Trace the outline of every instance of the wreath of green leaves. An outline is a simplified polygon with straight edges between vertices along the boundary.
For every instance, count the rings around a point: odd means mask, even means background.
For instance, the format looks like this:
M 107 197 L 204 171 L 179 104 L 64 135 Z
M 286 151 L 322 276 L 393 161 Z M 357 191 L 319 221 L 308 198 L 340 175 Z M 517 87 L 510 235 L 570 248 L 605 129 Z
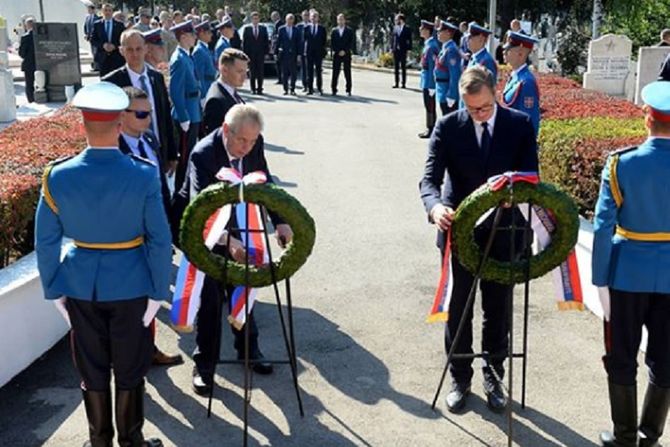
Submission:
M 554 185 L 542 182 L 536 185 L 519 182 L 513 185 L 513 189 L 506 187 L 497 191 L 491 190 L 488 184 L 483 185 L 467 197 L 459 206 L 454 217 L 452 232 L 452 239 L 455 253 L 461 264 L 474 274 L 477 270 L 482 256 L 481 249 L 474 239 L 474 231 L 476 223 L 485 212 L 505 201 L 513 204 L 530 203 L 551 211 L 556 225 L 550 244 L 541 252 L 530 257 L 530 279 L 539 277 L 559 266 L 567 257 L 577 242 L 579 226 L 578 210 L 573 200 Z M 525 281 L 526 271 L 526 261 L 502 262 L 489 257 L 483 267 L 481 274 L 482 279 L 505 284 L 521 283 Z
M 223 183 L 218 183 L 203 190 L 189 205 L 186 209 L 180 225 L 180 244 L 189 261 L 206 274 L 220 281 L 224 279 L 224 268 L 226 272 L 225 279 L 228 284 L 237 285 L 245 285 L 245 265 L 211 252 L 204 244 L 203 232 L 207 221 L 217 210 L 225 205 L 239 203 L 239 186 L 233 186 Z M 282 255 L 274 261 L 275 279 L 278 282 L 293 275 L 306 261 L 312 251 L 315 240 L 315 223 L 309 214 L 297 199 L 273 184 L 253 184 L 244 186 L 244 201 L 261 205 L 280 216 L 293 230 L 294 238 Z M 262 266 L 249 265 L 249 287 L 263 287 L 273 284 L 270 264 Z

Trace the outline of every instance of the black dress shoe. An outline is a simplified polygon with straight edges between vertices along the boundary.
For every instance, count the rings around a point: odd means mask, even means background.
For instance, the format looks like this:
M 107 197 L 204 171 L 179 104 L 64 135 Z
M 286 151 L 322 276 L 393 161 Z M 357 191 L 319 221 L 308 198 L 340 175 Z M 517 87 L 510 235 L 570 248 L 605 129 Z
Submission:
M 261 352 L 250 353 L 250 360 L 254 360 L 257 362 L 251 363 L 251 369 L 256 373 L 262 375 L 269 375 L 273 373 L 273 366 L 271 363 L 261 362 L 264 358 Z M 244 360 L 244 353 L 238 352 L 238 360 Z
M 149 439 L 145 439 L 144 443 L 143 441 L 142 447 L 163 447 L 163 444 L 161 440 L 157 438 L 151 438 Z
M 451 412 L 454 413 L 458 412 L 464 408 L 466 401 L 467 397 L 470 393 L 471 389 L 469 384 L 464 384 L 454 383 L 451 390 L 448 394 L 446 398 L 447 409 Z
M 347 91 L 347 96 L 351 97 L 352 95 L 353 94 L 349 91 L 348 93 Z
M 288 95 L 288 91 L 284 91 L 283 94 L 284 96 Z
M 484 385 L 485 393 L 487 397 L 487 405 L 490 410 L 496 413 L 503 413 L 507 405 L 507 399 L 499 383 L 497 381 L 494 383 L 485 383 Z
M 418 137 L 422 139 L 426 139 L 430 138 L 432 131 L 427 129 L 427 130 L 423 132 L 418 134 Z
M 318 92 L 320 96 L 323 96 L 323 90 L 319 89 Z
M 296 90 L 291 90 L 290 94 L 293 96 L 297 96 L 296 92 L 294 91 Z
M 314 94 L 314 91 L 312 90 L 308 90 L 306 94 L 307 95 L 309 96 Z
M 337 96 L 337 91 L 332 91 L 331 94 L 333 96 Z
M 213 378 L 209 376 L 201 374 L 195 366 L 193 370 L 192 386 L 195 393 L 201 396 L 208 396 L 211 392 L 213 384 Z
M 402 87 L 402 89 L 406 89 L 406 85 L 402 85 L 401 89 Z

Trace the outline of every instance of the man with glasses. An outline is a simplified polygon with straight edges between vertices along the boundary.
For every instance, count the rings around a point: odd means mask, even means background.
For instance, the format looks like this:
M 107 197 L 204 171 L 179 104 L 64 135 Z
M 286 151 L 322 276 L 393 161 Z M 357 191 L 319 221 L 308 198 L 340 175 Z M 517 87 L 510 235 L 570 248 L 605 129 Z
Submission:
M 528 116 L 498 105 L 495 100 L 495 82 L 490 72 L 482 67 L 467 68 L 460 80 L 458 87 L 466 107 L 439 119 L 435 127 L 429 145 L 429 152 L 420 186 L 421 196 L 430 222 L 436 225 L 438 230 L 438 246 L 443 256 L 455 210 L 467 196 L 493 176 L 509 171 L 538 171 L 538 162 L 535 132 Z M 485 391 L 489 408 L 497 413 L 503 411 L 507 402 L 499 382 L 505 374 L 503 364 L 508 348 L 508 326 L 507 301 L 512 298 L 513 286 L 483 280 L 480 284 L 483 312 L 482 351 L 490 354 L 483 369 Z M 472 353 L 472 311 L 464 309 L 474 277 L 456 258 L 451 258 L 453 284 L 445 335 L 445 346 L 448 353 L 461 318 L 467 319 L 464 331 L 455 352 L 461 354 Z M 448 411 L 457 412 L 463 408 L 470 389 L 473 374 L 472 359 L 456 359 L 451 363 L 452 388 L 446 399 Z M 508 231 L 499 230 L 492 246 L 491 257 L 506 262 L 510 257 L 510 236 Z M 493 220 L 491 216 L 474 230 L 476 241 L 482 246 L 489 236 Z M 519 215 L 510 209 L 503 212 L 501 226 L 509 225 Z M 523 243 L 520 237 L 515 246 L 521 248 Z

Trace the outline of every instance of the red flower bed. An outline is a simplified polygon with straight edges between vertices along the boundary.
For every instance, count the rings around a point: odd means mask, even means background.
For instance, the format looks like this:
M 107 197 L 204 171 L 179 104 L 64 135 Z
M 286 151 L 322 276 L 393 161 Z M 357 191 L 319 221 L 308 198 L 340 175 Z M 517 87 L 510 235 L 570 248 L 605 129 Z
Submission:
M 41 176 L 45 165 L 51 161 L 62 157 L 76 154 L 87 146 L 80 113 L 75 109 L 65 107 L 53 115 L 15 123 L 0 133 L 0 147 L 3 155 L 0 161 L 0 268 L 13 259 L 32 250 L 32 222 L 39 193 Z

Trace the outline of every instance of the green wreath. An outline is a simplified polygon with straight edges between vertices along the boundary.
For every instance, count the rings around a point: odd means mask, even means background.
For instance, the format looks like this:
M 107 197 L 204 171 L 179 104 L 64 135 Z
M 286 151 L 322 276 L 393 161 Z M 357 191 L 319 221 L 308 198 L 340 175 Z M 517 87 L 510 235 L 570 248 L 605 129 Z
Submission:
M 567 257 L 577 242 L 579 226 L 579 219 L 577 207 L 571 198 L 552 184 L 542 183 L 535 185 L 528 183 L 518 182 L 513 185 L 513 194 L 507 186 L 497 191 L 491 190 L 488 184 L 483 185 L 467 197 L 456 210 L 453 223 L 452 238 L 455 253 L 460 263 L 473 273 L 477 270 L 482 256 L 481 249 L 474 239 L 474 228 L 480 217 L 487 211 L 505 201 L 513 204 L 530 203 L 551 211 L 555 221 L 555 227 L 550 244 L 541 252 L 530 258 L 530 279 L 539 277 L 559 266 Z M 482 270 L 481 277 L 486 280 L 507 284 L 521 283 L 525 281 L 526 260 L 511 262 L 502 262 L 489 257 Z
M 239 203 L 239 187 L 222 183 L 218 183 L 203 190 L 188 206 L 181 221 L 180 230 L 180 238 L 181 246 L 189 261 L 206 274 L 223 282 L 223 273 L 226 268 L 226 283 L 236 285 L 245 285 L 245 265 L 211 252 L 204 244 L 203 233 L 207 221 L 215 211 L 225 205 Z M 306 210 L 299 201 L 280 188 L 272 184 L 253 184 L 244 186 L 244 196 L 246 201 L 260 205 L 280 216 L 293 230 L 294 238 L 280 258 L 274 261 L 275 278 L 277 282 L 293 275 L 305 262 L 311 253 L 315 239 L 315 223 Z M 273 282 L 270 264 L 262 266 L 249 266 L 249 286 L 254 287 L 270 286 Z

